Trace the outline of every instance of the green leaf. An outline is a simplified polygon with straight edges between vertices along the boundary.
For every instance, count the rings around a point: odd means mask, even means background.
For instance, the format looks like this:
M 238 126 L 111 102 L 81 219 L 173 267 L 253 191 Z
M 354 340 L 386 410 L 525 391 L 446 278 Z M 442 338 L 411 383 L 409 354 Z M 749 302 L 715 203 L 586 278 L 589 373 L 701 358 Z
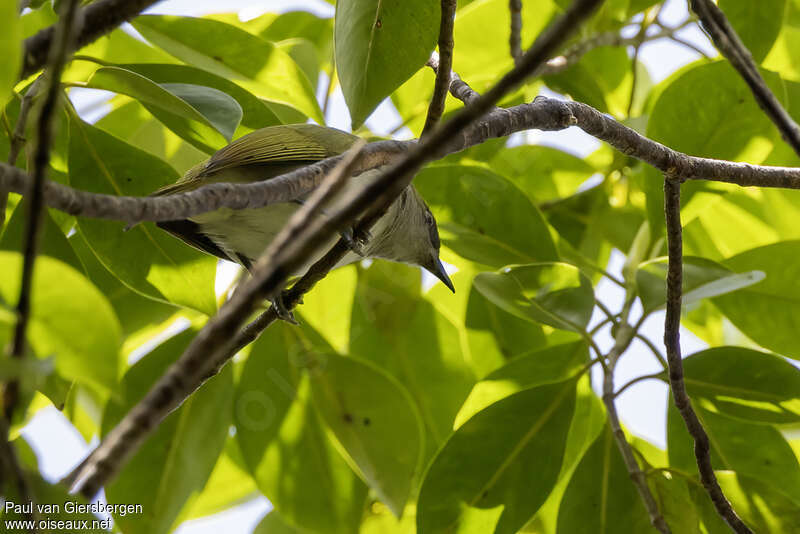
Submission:
M 693 155 L 759 164 L 767 157 L 776 143 L 781 142 L 774 126 L 757 105 L 750 90 L 735 70 L 725 61 L 709 63 L 704 61 L 689 66 L 663 82 L 654 92 L 654 101 L 648 122 L 647 136 L 676 150 Z M 644 184 L 651 227 L 657 236 L 663 228 L 663 175 L 657 170 L 646 165 L 644 175 Z M 709 184 L 697 182 L 682 184 L 683 211 L 690 209 L 693 195 L 709 188 Z M 768 84 L 776 89 L 780 87 L 780 81 L 774 73 L 763 73 Z M 692 128 L 686 128 L 686 117 L 692 117 Z M 714 184 L 714 190 L 727 190 Z M 697 209 L 697 216 L 702 216 L 702 209 Z M 684 224 L 689 223 L 688 217 L 684 217 Z M 703 207 L 702 200 L 698 207 Z
M 349 109 L 354 129 L 358 128 L 378 104 L 425 64 L 437 42 L 440 14 L 440 3 L 426 0 L 379 1 L 371 0 L 339 0 L 336 4 L 335 27 L 334 31 L 336 62 L 344 96 Z
M 565 493 L 559 510 L 558 521 L 558 532 L 629 533 L 638 533 L 648 531 L 649 517 L 632 482 L 613 437 L 610 426 L 606 425 L 605 429 L 587 452 L 574 472 Z
M 590 319 L 594 305 L 594 296 L 591 283 L 575 266 L 561 263 L 542 263 L 507 267 L 495 273 L 482 273 L 475 277 L 475 287 L 488 299 L 506 311 L 529 321 L 542 323 L 557 328 L 579 332 L 584 332 Z
M 201 69 L 186 65 L 178 65 L 146 63 L 126 64 L 117 66 L 135 72 L 162 85 L 183 83 L 217 89 L 235 99 L 242 111 L 241 125 L 253 130 L 282 123 L 267 104 L 252 93 L 229 80 Z
M 301 69 L 288 54 L 266 41 L 234 26 L 210 19 L 153 15 L 144 15 L 136 18 L 131 24 L 147 39 L 182 61 L 233 81 L 260 97 L 272 102 L 294 108 L 322 125 L 324 121 L 311 84 Z M 272 110 L 280 117 L 293 118 L 293 115 L 285 115 L 278 105 Z
M 265 331 L 253 345 L 251 353 L 242 370 L 236 390 L 235 409 L 236 435 L 246 466 L 255 479 L 259 489 L 270 501 L 286 522 L 301 529 L 327 534 L 348 534 L 355 531 L 360 523 L 368 488 L 353 472 L 330 440 L 313 405 L 310 380 L 304 368 L 322 360 L 331 349 L 313 340 L 317 335 L 308 329 L 275 324 Z
M 39 256 L 44 255 L 59 260 L 80 272 L 84 271 L 83 267 L 64 234 L 52 218 L 49 211 L 45 210 L 42 216 L 41 226 L 37 252 Z M 24 197 L 16 206 L 7 224 L 0 240 L 0 250 L 22 252 L 24 247 L 25 229 L 28 224 L 28 205 Z
M 785 9 L 782 18 L 782 23 L 779 27 L 779 33 L 772 48 L 762 62 L 764 67 L 781 73 L 781 75 L 794 80 L 800 80 L 800 63 L 797 57 L 793 52 L 800 43 L 800 2 L 796 0 L 784 0 Z
M 88 87 L 107 90 L 127 95 L 138 100 L 157 118 L 177 134 L 202 150 L 212 153 L 226 145 L 230 141 L 242 115 L 241 107 L 233 98 L 216 89 L 186 84 L 158 84 L 139 74 L 119 67 L 100 67 L 87 82 Z
M 122 231 L 125 223 L 90 219 L 78 219 L 79 228 L 100 262 L 128 287 L 150 298 L 193 308 L 209 315 L 215 312 L 214 280 L 216 271 L 216 259 L 198 252 L 150 224 L 141 224 L 127 232 Z M 131 146 L 78 119 L 72 119 L 70 123 L 70 185 L 79 189 L 108 194 L 144 196 L 164 185 L 177 180 L 177 175 L 173 169 L 161 160 Z
M 716 475 L 723 492 L 737 513 L 754 532 L 796 534 L 800 523 L 800 505 L 794 500 L 788 498 L 774 487 L 754 478 L 730 471 L 717 471 Z M 699 509 L 708 534 L 727 534 L 731 529 L 719 516 L 704 489 L 699 485 L 690 485 L 689 489 L 693 499 Z
M 277 511 L 273 510 L 266 515 L 259 523 L 253 532 L 253 534 L 302 534 L 304 532 L 292 526 L 283 519 Z
M 493 532 L 500 534 L 517 532 L 534 514 L 544 502 L 557 480 L 563 456 L 575 402 L 575 380 L 523 390 L 492 405 L 475 415 L 454 433 L 439 452 L 427 472 L 419 496 L 417 524 L 419 532 Z
M 757 479 L 799 503 L 800 503 L 800 466 L 791 448 L 782 435 L 772 426 L 746 423 L 742 421 L 709 412 L 695 404 L 695 410 L 710 439 L 712 464 L 716 470 L 728 470 Z M 693 442 L 687 431 L 683 420 L 671 402 L 668 409 L 667 439 L 670 466 L 693 474 L 698 473 L 693 447 Z
M 112 389 L 117 382 L 117 357 L 120 346 L 120 325 L 108 301 L 80 272 L 56 259 L 42 255 L 36 261 L 32 286 L 30 323 L 28 327 L 27 338 L 36 354 L 42 357 L 54 356 L 56 369 L 61 376 L 87 384 L 105 391 Z M 15 305 L 19 296 L 23 260 L 21 254 L 13 252 L 0 252 L 0 296 L 8 309 Z
M 408 392 L 394 379 L 378 368 L 356 359 L 331 354 L 326 356 L 324 364 L 313 369 L 311 382 L 315 403 L 327 425 L 333 432 L 361 475 L 384 503 L 399 517 L 412 489 L 412 483 L 419 475 L 424 448 L 422 421 Z
M 589 373 L 583 375 L 578 379 L 576 403 L 567 439 L 564 456 L 558 481 L 545 502 L 533 518 L 521 532 L 556 532 L 558 514 L 563 495 L 567 488 L 573 473 L 586 452 L 591 446 L 606 426 L 606 412 L 602 402 L 592 389 Z
M 453 69 L 477 91 L 482 92 L 492 84 L 503 74 L 513 67 L 513 61 L 510 54 L 508 42 L 510 23 L 508 4 L 507 0 L 476 0 L 458 10 L 455 22 L 454 39 L 457 44 L 454 50 Z M 548 24 L 559 9 L 552 0 L 539 0 L 535 2 L 523 2 L 522 21 L 522 46 L 523 50 L 530 46 L 535 38 Z
M 522 191 L 535 203 L 549 201 L 567 197 L 575 193 L 580 185 L 586 181 L 595 171 L 593 167 L 580 158 L 558 149 L 543 146 L 523 145 L 502 150 L 488 163 L 492 170 L 507 178 Z
M 719 0 L 719 7 L 757 63 L 761 62 L 767 55 L 777 38 L 783 23 L 786 0 L 763 0 L 759 2 L 753 2 L 746 0 Z
M 217 513 L 241 503 L 250 498 L 258 495 L 256 485 L 246 468 L 235 437 L 229 437 L 206 484 L 197 498 L 192 500 L 189 506 L 185 508 L 178 522 Z
M 418 174 L 414 183 L 435 214 L 443 243 L 464 258 L 494 267 L 517 263 L 557 260 L 557 254 L 547 226 L 541 214 L 522 191 L 507 180 L 479 166 L 454 165 L 442 165 L 425 169 Z
M 746 251 L 724 261 L 725 266 L 739 272 L 756 269 L 766 272 L 766 279 L 755 285 L 731 294 L 715 298 L 713 302 L 740 331 L 765 348 L 795 359 L 800 359 L 800 343 L 796 334 L 800 324 L 800 287 L 796 282 L 800 276 L 800 267 L 794 260 L 800 252 L 800 241 L 785 241 Z
M 350 354 L 375 363 L 401 383 L 412 396 L 425 425 L 426 443 L 426 460 L 433 456 L 452 430 L 454 419 L 463 400 L 476 380 L 477 368 L 491 365 L 499 356 L 490 350 L 472 352 L 471 347 L 459 329 L 464 320 L 454 313 L 442 311 L 420 296 L 420 271 L 404 265 L 375 261 L 368 269 L 360 270 L 357 289 L 354 299 L 350 331 Z
M 698 508 L 692 500 L 691 490 L 695 480 L 688 480 L 669 472 L 656 471 L 648 474 L 648 482 L 658 505 L 659 510 L 672 531 L 684 534 L 701 534 L 700 525 L 700 514 Z
M 787 424 L 800 422 L 800 371 L 781 357 L 740 347 L 718 347 L 696 353 L 683 360 L 686 386 L 691 397 L 705 409 L 753 423 Z
M 0 57 L 4 58 L 0 71 L 0 106 L 4 106 L 12 92 L 14 86 L 17 82 L 22 61 L 22 26 L 18 13 L 17 3 L 13 1 L 5 1 L 0 4 L 0 18 L 3 22 L 3 30 L 0 34 Z
M 355 266 L 350 266 L 333 270 L 321 281 L 315 286 L 314 290 L 305 296 L 303 306 L 297 309 L 302 319 L 323 336 L 330 345 L 338 352 L 345 354 L 348 350 L 352 310 L 354 302 L 357 280 L 357 272 Z
M 630 96 L 630 92 L 633 87 L 631 69 L 631 61 L 625 47 L 598 47 L 585 54 L 577 63 L 560 73 L 545 77 L 548 87 L 594 107 L 602 112 L 609 113 L 617 117 L 626 117 Z M 649 83 L 646 69 L 642 69 L 644 73 L 643 80 L 637 80 L 637 83 Z
M 545 384 L 562 381 L 575 375 L 583 369 L 589 358 L 586 342 L 580 341 L 541 349 L 531 354 L 519 356 L 513 359 L 504 366 L 488 375 L 475 385 L 459 411 L 455 423 L 455 428 L 459 427 L 474 415 L 492 404 L 520 391 Z
M 729 293 L 751 286 L 760 282 L 765 278 L 764 272 L 757 270 L 742 272 L 734 272 L 715 262 L 703 258 L 683 256 L 682 305 L 686 306 L 706 298 L 710 298 Z M 666 278 L 668 263 L 667 258 L 657 258 L 640 265 L 636 272 L 636 285 L 646 314 L 663 307 L 666 301 Z
M 165 419 L 125 466 L 116 479 L 105 487 L 109 503 L 137 503 L 143 506 L 144 514 L 115 515 L 115 520 L 126 533 L 139 533 L 158 534 L 170 532 L 180 512 L 192 495 L 201 491 L 211 474 L 227 438 L 231 420 L 233 393 L 233 375 L 231 366 L 227 366 Z M 123 379 L 125 402 L 110 401 L 103 416 L 103 434 L 108 433 L 113 427 L 150 389 L 154 383 L 178 357 L 197 333 L 193 330 L 188 330 L 164 342 L 130 368 Z

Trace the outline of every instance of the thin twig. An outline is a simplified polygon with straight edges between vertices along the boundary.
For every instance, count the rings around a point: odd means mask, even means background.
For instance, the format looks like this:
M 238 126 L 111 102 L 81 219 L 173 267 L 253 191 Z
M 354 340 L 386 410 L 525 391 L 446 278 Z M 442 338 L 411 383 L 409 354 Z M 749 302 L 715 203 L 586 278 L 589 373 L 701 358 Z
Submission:
M 663 370 L 662 372 L 653 373 L 636 377 L 632 379 L 617 390 L 614 394 L 615 398 L 619 397 L 622 393 L 630 387 L 642 381 L 652 379 L 663 379 L 665 378 Z
M 30 296 L 44 204 L 43 199 L 43 188 L 48 168 L 53 134 L 53 118 L 56 113 L 61 93 L 60 78 L 74 34 L 80 24 L 78 13 L 79 0 L 67 0 L 62 5 L 60 20 L 56 29 L 47 69 L 42 106 L 37 117 L 36 128 L 37 139 L 33 157 L 33 170 L 26 199 L 28 219 L 24 234 L 23 247 L 23 265 L 19 297 L 16 308 L 17 318 L 10 354 L 14 358 L 22 358 L 25 352 L 27 327 L 30 315 Z M 19 384 L 18 380 L 11 380 L 4 389 L 4 416 L 10 421 L 17 402 Z
M 647 479 L 636 460 L 631 446 L 628 442 L 622 429 L 615 404 L 614 381 L 614 371 L 619 358 L 627 349 L 634 337 L 635 331 L 628 322 L 631 306 L 633 299 L 626 295 L 626 301 L 621 314 L 620 321 L 615 328 L 615 344 L 607 356 L 608 364 L 604 370 L 603 393 L 602 398 L 607 410 L 612 432 L 630 477 L 640 496 L 650 518 L 651 523 L 660 533 L 667 534 L 671 531 L 658 508 L 657 503 L 647 483 Z
M 26 504 L 29 503 L 34 503 L 34 495 L 25 472 L 20 462 L 13 444 L 9 439 L 10 430 L 8 421 L 4 417 L 0 416 L 0 494 L 7 496 L 11 493 L 3 486 L 6 484 L 16 483 L 19 502 Z M 33 526 L 27 530 L 30 533 L 37 533 L 36 525 L 38 517 L 35 504 L 30 512 L 25 512 L 24 515 L 25 520 L 33 522 Z
M 761 75 L 755 62 L 750 52 L 742 42 L 734 29 L 718 6 L 709 0 L 691 0 L 690 4 L 692 9 L 718 49 L 739 73 L 749 87 L 758 105 L 776 126 L 780 132 L 784 140 L 792 147 L 796 154 L 800 155 L 800 126 L 794 121 L 769 88 Z
M 665 176 L 664 187 L 666 225 L 668 248 L 668 261 L 666 311 L 664 334 L 664 340 L 669 368 L 670 387 L 675 405 L 685 422 L 687 428 L 694 441 L 694 451 L 697 462 L 701 480 L 719 514 L 736 533 L 753 533 L 736 514 L 718 483 L 711 463 L 709 438 L 693 408 L 685 387 L 680 344 L 680 320 L 682 296 L 682 230 L 680 216 L 680 181 Z
M 522 28 L 522 0 L 509 0 L 509 9 L 511 18 L 509 43 L 511 56 L 516 64 L 518 63 L 522 56 L 521 32 Z
M 116 473 L 158 423 L 190 393 L 224 356 L 234 348 L 235 336 L 241 325 L 262 299 L 276 290 L 285 281 L 287 274 L 299 268 L 306 260 L 329 236 L 334 229 L 341 227 L 363 214 L 359 228 L 372 223 L 386 205 L 399 195 L 416 172 L 424 163 L 439 156 L 447 144 L 481 116 L 491 110 L 495 103 L 536 71 L 561 43 L 599 4 L 601 0 L 576 0 L 566 12 L 543 32 L 517 67 L 504 76 L 493 88 L 440 127 L 399 162 L 384 172 L 362 190 L 344 200 L 342 206 L 324 218 L 319 217 L 306 221 L 306 225 L 286 242 L 275 240 L 252 268 L 252 278 L 240 286 L 230 299 L 196 336 L 179 359 L 140 402 L 122 420 L 84 462 L 81 469 L 71 479 L 83 495 L 92 495 Z
M 662 366 L 664 370 L 668 370 L 668 364 L 666 359 L 661 353 L 653 342 L 648 338 L 642 334 L 637 329 L 636 338 L 643 342 L 650 350 L 655 358 L 657 359 Z
M 15 166 L 20 152 L 26 141 L 25 132 L 27 126 L 28 116 L 35 96 L 39 91 L 43 78 L 41 75 L 33 82 L 25 93 L 21 100 L 19 113 L 13 133 L 11 135 L 8 159 L 8 165 Z M 7 206 L 8 192 L 4 190 L 0 190 L 0 228 L 5 221 L 5 215 Z
M 421 138 L 425 138 L 440 121 L 445 108 L 446 97 L 450 88 L 450 79 L 451 75 L 454 43 L 453 36 L 455 14 L 457 6 L 457 0 L 441 0 L 441 14 L 438 44 L 438 63 L 440 67 L 436 72 L 436 76 L 433 93 L 422 132 Z

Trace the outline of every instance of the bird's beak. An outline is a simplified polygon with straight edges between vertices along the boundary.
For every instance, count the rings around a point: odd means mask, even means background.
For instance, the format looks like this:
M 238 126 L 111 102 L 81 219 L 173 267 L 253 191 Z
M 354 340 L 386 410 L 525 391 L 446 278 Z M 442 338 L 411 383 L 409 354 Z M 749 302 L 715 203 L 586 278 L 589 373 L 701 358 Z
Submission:
M 431 269 L 427 269 L 435 276 L 447 287 L 455 294 L 455 289 L 453 284 L 448 275 L 441 261 L 437 257 Z

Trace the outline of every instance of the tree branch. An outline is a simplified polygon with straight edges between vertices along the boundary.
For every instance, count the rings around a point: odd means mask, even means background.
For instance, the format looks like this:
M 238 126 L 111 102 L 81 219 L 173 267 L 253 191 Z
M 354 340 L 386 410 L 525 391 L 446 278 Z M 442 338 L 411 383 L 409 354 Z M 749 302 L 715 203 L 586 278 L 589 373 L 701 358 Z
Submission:
M 40 76 L 32 83 L 21 100 L 19 113 L 15 127 L 10 137 L 10 142 L 9 153 L 7 161 L 9 165 L 15 166 L 20 152 L 26 140 L 25 135 L 29 113 L 32 106 L 33 98 L 38 93 L 44 77 Z M 5 214 L 7 206 L 8 192 L 0 188 L 0 229 L 5 221 Z
M 665 176 L 664 186 L 666 222 L 669 260 L 668 261 L 666 310 L 664 340 L 669 368 L 670 387 L 675 405 L 685 422 L 687 428 L 694 441 L 694 450 L 702 483 L 709 495 L 717 511 L 733 530 L 738 533 L 748 533 L 752 532 L 738 516 L 727 499 L 718 483 L 711 463 L 709 439 L 691 404 L 684 382 L 679 333 L 682 295 L 682 230 L 680 218 L 680 181 Z
M 106 437 L 84 462 L 81 469 L 72 477 L 82 495 L 92 495 L 116 473 L 160 421 L 214 368 L 214 364 L 235 347 L 235 336 L 241 324 L 263 298 L 275 292 L 284 282 L 288 274 L 299 268 L 313 251 L 335 230 L 364 213 L 361 224 L 371 224 L 384 206 L 399 195 L 415 172 L 428 161 L 439 156 L 454 138 L 462 136 L 469 125 L 491 109 L 497 101 L 536 71 L 558 46 L 599 4 L 601 0 L 576 0 L 565 13 L 542 33 L 518 66 L 503 77 L 492 89 L 465 108 L 452 119 L 436 128 L 428 138 L 415 147 L 404 157 L 361 191 L 348 196 L 341 207 L 324 219 L 319 217 L 309 220 L 293 237 L 282 231 L 283 241 L 276 239 L 252 268 L 252 278 L 240 286 L 231 298 L 197 335 L 172 369 L 156 385 Z
M 796 154 L 800 155 L 800 128 L 783 107 L 767 85 L 760 73 L 750 53 L 718 6 L 709 0 L 691 0 L 690 5 L 699 18 L 703 27 L 708 33 L 716 46 L 746 82 L 759 106 L 776 126 L 780 132 L 784 140 L 792 147 Z
M 60 77 L 67 60 L 69 46 L 73 39 L 73 33 L 81 23 L 78 14 L 79 0 L 69 0 L 62 3 L 61 18 L 56 27 L 54 40 L 45 77 L 44 98 L 36 123 L 37 140 L 33 158 L 33 172 L 30 180 L 26 180 L 25 184 L 28 213 L 28 222 L 25 229 L 23 251 L 23 265 L 18 303 L 16 308 L 17 318 L 10 355 L 14 358 L 22 358 L 25 352 L 27 326 L 30 314 L 30 295 L 43 209 L 43 189 L 48 166 L 53 134 L 52 120 L 57 108 L 61 94 Z M 4 416 L 10 421 L 17 402 L 19 385 L 18 380 L 11 380 L 4 389 Z
M 452 63 L 454 43 L 453 38 L 454 21 L 457 4 L 457 0 L 441 0 L 441 15 L 438 45 L 439 50 L 438 63 L 441 67 L 437 70 L 433 93 L 425 123 L 420 137 L 425 138 L 440 120 L 444 112 L 446 96 L 450 87 L 450 80 L 452 69 Z
M 509 8 L 511 21 L 510 26 L 510 32 L 509 43 L 511 56 L 514 60 L 515 64 L 519 62 L 522 56 L 521 34 L 522 26 L 522 0 L 509 0 Z
M 800 189 L 800 168 L 763 166 L 686 155 L 647 138 L 585 104 L 540 97 L 533 102 L 506 109 L 496 109 L 455 135 L 431 157 L 436 158 L 474 146 L 490 139 L 529 129 L 554 131 L 576 126 L 620 151 L 645 162 L 665 173 L 684 180 L 710 180 L 749 186 Z M 44 200 L 48 206 L 73 215 L 130 222 L 174 220 L 193 216 L 223 207 L 234 209 L 250 209 L 290 200 L 314 189 L 342 157 L 336 156 L 266 181 L 246 184 L 217 183 L 201 187 L 194 191 L 161 197 L 128 197 L 90 193 L 52 182 L 45 183 Z M 416 141 L 380 141 L 366 145 L 354 174 L 396 162 L 417 145 Z M 29 176 L 19 169 L 0 163 L 0 188 L 26 195 Z M 479 97 L 465 84 L 456 78 L 450 82 L 456 92 L 463 87 L 465 101 L 474 102 Z
M 160 0 L 99 0 L 90 4 L 81 10 L 81 17 L 84 21 L 84 26 L 77 35 L 69 49 L 64 52 L 71 52 L 91 43 L 100 37 L 110 32 L 123 23 L 135 17 Z M 47 60 L 47 55 L 55 36 L 56 25 L 44 29 L 24 41 L 24 54 L 23 65 L 20 79 L 25 79 L 43 68 Z
M 614 378 L 615 367 L 621 355 L 625 352 L 635 336 L 637 330 L 628 323 L 633 298 L 627 297 L 619 322 L 615 326 L 615 344 L 607 356 L 608 363 L 604 368 L 603 393 L 602 397 L 608 413 L 610 427 L 630 477 L 640 496 L 650 518 L 651 523 L 660 533 L 667 534 L 671 531 L 658 508 L 656 501 L 651 492 L 645 476 L 635 458 L 633 451 L 624 434 L 615 405 Z M 625 390 L 626 385 L 620 391 Z

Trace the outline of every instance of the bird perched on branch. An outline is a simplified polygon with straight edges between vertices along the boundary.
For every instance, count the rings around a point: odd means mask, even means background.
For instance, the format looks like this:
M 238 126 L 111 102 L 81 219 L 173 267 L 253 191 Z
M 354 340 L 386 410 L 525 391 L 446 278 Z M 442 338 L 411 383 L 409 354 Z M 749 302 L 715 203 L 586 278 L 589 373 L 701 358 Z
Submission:
M 243 136 L 214 154 L 206 161 L 190 169 L 182 179 L 155 192 L 155 197 L 190 191 L 207 184 L 220 182 L 245 183 L 266 180 L 346 151 L 360 138 L 339 130 L 310 124 L 298 124 L 267 127 Z M 181 220 L 158 222 L 158 226 L 199 250 L 238 263 L 249 269 L 305 199 L 306 195 L 287 203 L 272 204 L 262 208 L 238 210 L 223 208 Z M 345 265 L 366 258 L 380 258 L 422 267 L 438 278 L 453 292 L 454 288 L 439 258 L 440 242 L 436 222 L 430 210 L 414 187 L 409 185 L 375 224 L 367 241 L 349 252 L 337 266 Z M 381 170 L 373 170 L 351 178 L 345 188 L 362 187 L 368 181 L 376 178 Z M 324 254 L 337 239 L 333 236 L 327 246 L 319 249 L 302 270 L 293 275 L 300 275 Z M 352 235 L 352 228 L 339 231 L 344 236 Z

